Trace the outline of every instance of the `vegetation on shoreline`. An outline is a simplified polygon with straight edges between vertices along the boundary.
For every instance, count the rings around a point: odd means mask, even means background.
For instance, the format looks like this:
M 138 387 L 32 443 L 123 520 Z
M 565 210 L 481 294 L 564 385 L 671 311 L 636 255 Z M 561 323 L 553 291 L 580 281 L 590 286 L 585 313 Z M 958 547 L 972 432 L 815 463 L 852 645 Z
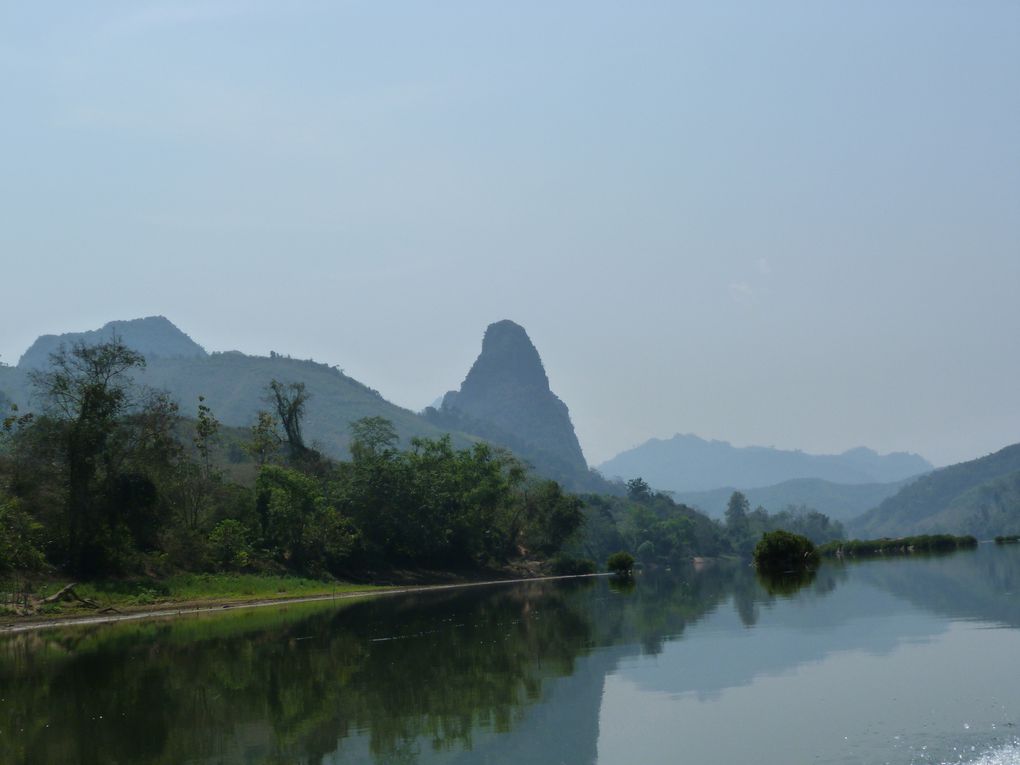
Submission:
M 979 541 L 973 536 L 957 536 L 946 534 L 935 534 L 870 540 L 834 541 L 821 546 L 818 552 L 824 557 L 867 557 L 887 555 L 906 555 L 917 552 L 945 552 L 975 547 Z
M 1009 544 L 1020 543 L 1020 535 L 1002 535 L 994 537 L 995 544 Z
M 399 449 L 393 424 L 378 416 L 352 422 L 351 460 L 331 461 L 305 442 L 301 425 L 308 396 L 302 384 L 273 382 L 265 397 L 271 411 L 261 412 L 243 443 L 230 445 L 229 453 L 251 464 L 251 481 L 239 480 L 223 469 L 223 430 L 210 407 L 199 397 L 196 417 L 184 429 L 177 405 L 163 394 L 138 388 L 130 374 L 146 362 L 116 338 L 99 346 L 76 345 L 53 355 L 51 368 L 35 375 L 37 393 L 44 407 L 30 416 L 11 411 L 0 432 L 0 577 L 30 573 L 35 580 L 64 576 L 79 582 L 144 579 L 167 583 L 183 573 L 287 575 L 322 581 L 321 591 L 331 591 L 333 580 L 358 576 L 359 572 L 400 568 L 475 570 L 500 567 L 521 556 L 548 561 L 583 523 L 582 502 L 552 481 L 535 478 L 510 454 L 483 443 L 455 450 L 449 437 L 413 440 L 410 449 Z
M 45 599 L 55 595 L 67 584 L 64 580 L 31 581 L 14 579 L 0 582 L 0 614 L 20 615 L 30 613 L 47 616 L 68 616 L 94 614 L 97 610 L 116 611 L 184 604 L 211 604 L 336 595 L 377 590 L 379 586 L 283 575 L 220 572 L 216 573 L 181 573 L 159 578 L 149 577 L 132 577 L 100 580 L 74 584 L 74 596 L 45 604 Z
M 754 566 L 761 572 L 772 573 L 797 572 L 816 568 L 819 562 L 819 552 L 813 543 L 807 537 L 780 529 L 763 534 L 761 540 L 756 544 L 753 555 Z
M 40 410 L 24 415 L 12 407 L 0 426 L 0 581 L 79 581 L 76 603 L 141 604 L 197 598 L 272 597 L 283 587 L 291 594 L 333 592 L 340 580 L 368 581 L 371 572 L 401 570 L 482 572 L 513 569 L 525 573 L 590 573 L 613 552 L 624 551 L 649 568 L 677 566 L 696 556 L 749 555 L 760 534 L 781 527 L 817 540 L 842 536 L 842 527 L 806 508 L 770 515 L 760 507 L 752 513 L 743 494 L 734 493 L 723 525 L 634 479 L 617 495 L 572 495 L 554 481 L 537 477 L 511 453 L 482 442 L 457 450 L 449 437 L 414 439 L 402 449 L 391 421 L 375 415 L 351 423 L 350 460 L 329 460 L 305 440 L 303 422 L 310 395 L 302 383 L 273 381 L 264 392 L 266 406 L 247 431 L 222 427 L 209 403 L 199 395 L 192 418 L 184 417 L 168 394 L 139 387 L 137 373 L 147 362 L 117 337 L 101 345 L 62 347 L 33 378 Z M 195 590 L 178 590 L 187 577 L 210 576 Z M 42 600 L 45 590 L 22 602 Z M 3 586 L 0 592 L 20 591 L 17 586 Z

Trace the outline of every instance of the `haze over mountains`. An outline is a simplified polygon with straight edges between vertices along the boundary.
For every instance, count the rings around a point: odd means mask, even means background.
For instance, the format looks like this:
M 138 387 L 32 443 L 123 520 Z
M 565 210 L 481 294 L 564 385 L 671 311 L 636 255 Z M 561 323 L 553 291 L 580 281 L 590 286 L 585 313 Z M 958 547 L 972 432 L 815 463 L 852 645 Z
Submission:
M 89 343 L 106 341 L 116 333 L 130 347 L 146 355 L 146 368 L 138 375 L 141 382 L 153 388 L 167 391 L 179 403 L 182 416 L 195 416 L 199 396 L 204 396 L 215 414 L 225 425 L 243 427 L 251 424 L 259 410 L 270 408 L 266 400 L 267 385 L 274 379 L 284 382 L 303 382 L 310 395 L 304 428 L 307 438 L 331 456 L 346 457 L 350 422 L 366 416 L 382 416 L 392 421 L 405 445 L 414 436 L 437 438 L 443 433 L 414 413 L 390 403 L 375 391 L 332 367 L 311 361 L 293 359 L 274 353 L 270 357 L 250 356 L 238 352 L 208 353 L 164 317 L 150 317 L 129 321 L 111 322 L 97 331 L 42 337 L 23 355 L 17 367 L 0 367 L 0 390 L 7 391 L 21 407 L 32 407 L 29 373 L 45 365 L 51 352 L 79 340 Z M 461 447 L 472 440 L 464 434 L 454 434 L 454 441 Z
M 801 478 L 782 482 L 773 486 L 750 488 L 731 486 L 700 492 L 677 492 L 673 494 L 674 500 L 698 509 L 714 518 L 722 519 L 733 491 L 740 490 L 745 494 L 752 508 L 760 506 L 772 513 L 779 512 L 790 506 L 811 508 L 825 514 L 834 520 L 844 523 L 879 505 L 882 501 L 895 494 L 913 479 L 887 483 L 841 484 L 814 478 Z
M 210 353 L 162 316 L 125 321 L 113 321 L 94 331 L 42 336 L 34 342 L 15 367 L 0 367 L 0 397 L 6 392 L 23 408 L 32 408 L 29 372 L 47 366 L 50 354 L 77 341 L 93 344 L 119 336 L 127 345 L 146 356 L 146 369 L 138 375 L 147 386 L 169 392 L 179 402 L 183 416 L 193 416 L 200 395 L 224 424 L 242 427 L 251 424 L 260 409 L 267 409 L 266 390 L 270 380 L 304 383 L 310 395 L 304 428 L 308 438 L 332 457 L 346 458 L 350 423 L 365 416 L 380 416 L 392 421 L 405 445 L 414 437 L 437 438 L 448 432 L 458 448 L 480 439 L 509 448 L 543 475 L 556 479 L 573 490 L 610 488 L 587 468 L 565 404 L 551 392 L 541 358 L 522 327 L 509 321 L 496 322 L 486 330 L 481 353 L 458 391 L 446 394 L 441 408 L 421 415 L 387 402 L 379 393 L 329 365 L 273 354 L 269 357 L 249 356 L 238 352 Z
M 652 439 L 611 459 L 597 467 L 605 477 L 629 479 L 642 477 L 655 488 L 677 492 L 705 491 L 723 487 L 753 488 L 770 486 L 794 479 L 815 478 L 842 484 L 888 483 L 902 480 L 932 470 L 932 465 L 919 455 L 906 453 L 878 454 L 869 448 L 859 447 L 837 455 L 816 455 L 761 446 L 735 447 L 725 441 L 709 441 L 694 435 L 676 435 L 669 440 Z
M 897 453 L 882 455 L 864 447 L 829 456 L 765 447 L 742 447 L 683 434 L 666 440 L 653 439 L 602 464 L 602 475 L 588 468 L 565 403 L 553 393 L 541 357 L 523 327 L 507 320 L 491 324 L 484 333 L 481 351 L 459 388 L 421 414 L 391 404 L 373 389 L 327 365 L 278 355 L 250 356 L 238 352 L 210 353 L 162 316 L 134 320 L 110 322 L 98 330 L 38 337 L 15 367 L 0 365 L 0 406 L 33 409 L 30 373 L 45 366 L 51 352 L 76 341 L 101 342 L 116 335 L 145 356 L 148 364 L 139 379 L 151 387 L 168 391 L 179 403 L 183 416 L 193 416 L 201 395 L 225 426 L 244 427 L 252 423 L 258 410 L 269 408 L 265 396 L 269 381 L 303 382 L 310 393 L 305 428 L 308 439 L 332 457 L 346 458 L 350 423 L 365 416 L 382 416 L 393 422 L 405 446 L 413 436 L 437 438 L 448 432 L 458 447 L 481 439 L 510 449 L 541 474 L 556 479 L 573 491 L 620 493 L 623 485 L 602 479 L 643 477 L 654 489 L 673 491 L 676 500 L 719 518 L 733 489 L 744 491 L 752 504 L 776 512 L 790 504 L 809 506 L 845 523 L 858 535 L 897 535 L 940 531 L 986 535 L 1020 532 L 1020 443 L 988 456 L 932 472 L 932 465 L 917 454 Z
M 156 359 L 170 358 L 177 359 L 209 357 L 207 351 L 162 315 L 125 321 L 110 321 L 98 330 L 65 333 L 60 335 L 43 335 L 37 338 L 21 357 L 17 366 L 22 369 L 43 369 L 49 365 L 51 354 L 59 350 L 62 344 L 69 346 L 78 341 L 91 345 L 109 341 L 115 337 L 121 338 L 126 345 L 143 355 L 150 362 Z
M 937 470 L 908 485 L 852 524 L 852 530 L 859 535 L 875 537 L 925 533 L 971 534 L 984 538 L 1002 534 L 1020 534 L 1020 444 L 1014 444 L 987 456 Z

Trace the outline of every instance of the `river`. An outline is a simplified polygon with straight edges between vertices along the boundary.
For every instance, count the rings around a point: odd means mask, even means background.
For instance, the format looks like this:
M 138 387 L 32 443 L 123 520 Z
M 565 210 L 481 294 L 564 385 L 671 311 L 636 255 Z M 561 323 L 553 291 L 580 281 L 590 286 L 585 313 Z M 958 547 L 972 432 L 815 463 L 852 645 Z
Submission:
M 119 624 L 60 628 L 0 637 L 0 763 L 493 763 L 577 764 L 774 763 L 1020 763 L 1020 547 L 985 546 L 949 555 L 825 565 L 808 581 L 762 581 L 745 565 L 718 563 L 700 571 L 650 572 L 629 584 L 603 578 L 488 586 L 340 602 L 313 603 Z

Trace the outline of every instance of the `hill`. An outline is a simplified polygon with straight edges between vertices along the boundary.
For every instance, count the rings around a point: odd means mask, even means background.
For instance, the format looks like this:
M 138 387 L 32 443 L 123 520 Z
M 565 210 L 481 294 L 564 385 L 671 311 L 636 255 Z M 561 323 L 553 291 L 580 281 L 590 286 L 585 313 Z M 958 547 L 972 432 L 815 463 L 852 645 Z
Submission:
M 789 480 L 772 486 L 751 489 L 728 487 L 702 492 L 680 492 L 673 495 L 677 501 L 698 509 L 715 518 L 723 518 L 731 494 L 738 490 L 745 494 L 752 508 L 762 506 L 772 513 L 780 512 L 790 505 L 798 507 L 805 506 L 818 511 L 837 521 L 846 522 L 877 506 L 880 502 L 896 493 L 909 479 L 888 483 L 840 484 L 820 479 L 809 478 Z
M 260 409 L 270 409 L 265 399 L 269 381 L 303 382 L 309 395 L 304 426 L 305 438 L 331 456 L 342 459 L 348 455 L 349 423 L 366 416 L 381 416 L 392 421 L 405 447 L 412 437 L 438 438 L 446 432 L 416 414 L 386 401 L 379 393 L 328 365 L 295 359 L 276 354 L 269 357 L 251 356 L 236 352 L 210 354 L 163 317 L 112 322 L 97 331 L 40 337 L 22 357 L 18 367 L 0 366 L 0 389 L 24 410 L 33 408 L 30 373 L 49 360 L 50 351 L 75 341 L 102 342 L 117 333 L 128 346 L 146 355 L 146 369 L 138 374 L 139 382 L 154 389 L 165 390 L 178 402 L 182 416 L 195 417 L 199 395 L 203 396 L 217 418 L 228 427 L 248 427 Z M 471 443 L 474 439 L 462 433 L 451 434 L 457 447 Z
M 126 345 L 140 353 L 149 361 L 167 358 L 205 358 L 209 354 L 165 317 L 154 316 L 126 321 L 111 321 L 98 330 L 62 334 L 40 336 L 21 357 L 18 363 L 19 369 L 42 369 L 48 367 L 50 354 L 56 352 L 62 345 L 69 346 L 78 341 L 91 345 L 102 343 L 116 336 L 120 337 Z
M 440 406 L 426 408 L 424 415 L 429 422 L 440 428 L 462 431 L 506 447 L 532 464 L 538 472 L 555 479 L 572 489 L 592 489 L 603 481 L 589 471 L 571 421 L 567 407 L 552 391 L 539 353 L 522 327 L 511 321 L 505 320 L 489 325 L 484 334 L 481 351 L 458 391 L 450 391 L 443 398 Z
M 598 470 L 607 477 L 629 480 L 640 476 L 657 489 L 683 493 L 712 490 L 720 487 L 741 486 L 750 488 L 771 486 L 794 479 L 814 478 L 840 484 L 888 483 L 905 479 L 931 470 L 933 466 L 917 454 L 897 453 L 882 455 L 863 447 L 835 455 L 811 455 L 803 452 L 756 446 L 735 447 L 725 441 L 707 441 L 696 436 L 679 434 L 668 440 L 652 439 L 633 449 L 624 452 L 599 466 Z
M 940 469 L 911 483 L 851 524 L 851 531 L 858 537 L 898 536 L 927 533 L 972 534 L 981 538 L 1004 534 L 1020 534 L 1020 444 L 1015 444 L 985 457 Z

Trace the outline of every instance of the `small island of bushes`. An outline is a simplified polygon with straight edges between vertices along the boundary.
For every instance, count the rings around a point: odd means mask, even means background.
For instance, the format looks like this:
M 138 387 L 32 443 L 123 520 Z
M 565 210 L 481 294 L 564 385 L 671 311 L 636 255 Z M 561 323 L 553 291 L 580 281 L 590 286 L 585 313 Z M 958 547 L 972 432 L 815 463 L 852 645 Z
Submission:
M 754 565 L 761 573 L 782 573 L 803 571 L 817 567 L 819 560 L 818 551 L 813 542 L 806 537 L 780 529 L 764 533 L 755 547 L 753 554 Z

